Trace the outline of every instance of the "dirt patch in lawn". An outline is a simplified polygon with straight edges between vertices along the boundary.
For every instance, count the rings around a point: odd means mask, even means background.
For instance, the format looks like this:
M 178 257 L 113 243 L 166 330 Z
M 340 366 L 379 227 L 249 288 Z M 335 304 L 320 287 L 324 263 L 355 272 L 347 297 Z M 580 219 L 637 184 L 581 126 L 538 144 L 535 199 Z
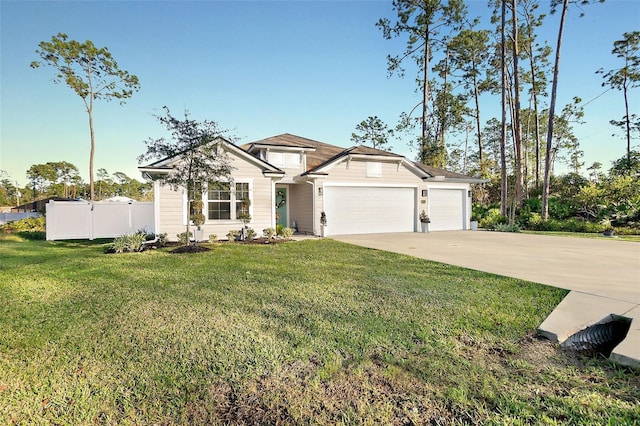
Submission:
M 438 380 L 430 380 L 424 371 L 433 368 L 434 360 L 427 360 L 417 353 L 404 353 L 402 362 L 387 362 L 373 355 L 356 362 L 352 360 L 324 363 L 313 357 L 284 364 L 274 372 L 266 373 L 241 384 L 221 382 L 209 386 L 203 401 L 195 401 L 186 408 L 187 419 L 193 423 L 220 422 L 249 425 L 272 424 L 356 424 L 361 423 L 399 425 L 422 424 L 485 424 L 503 418 L 516 418 L 528 409 L 546 411 L 548 415 L 561 423 L 567 419 L 545 406 L 545 402 L 560 397 L 570 398 L 574 396 L 576 386 L 595 377 L 605 385 L 614 383 L 616 375 L 614 368 L 606 368 L 597 375 L 588 367 L 589 360 L 564 351 L 555 344 L 532 334 L 517 342 L 509 349 L 486 346 L 472 341 L 464 343 L 458 348 L 462 361 L 457 363 L 464 372 L 447 376 L 444 371 Z M 635 394 L 628 394 L 631 401 Z
M 198 253 L 211 251 L 211 248 L 207 247 L 203 245 L 195 244 L 188 245 L 182 245 L 172 249 L 169 253 L 175 254 L 192 253 Z

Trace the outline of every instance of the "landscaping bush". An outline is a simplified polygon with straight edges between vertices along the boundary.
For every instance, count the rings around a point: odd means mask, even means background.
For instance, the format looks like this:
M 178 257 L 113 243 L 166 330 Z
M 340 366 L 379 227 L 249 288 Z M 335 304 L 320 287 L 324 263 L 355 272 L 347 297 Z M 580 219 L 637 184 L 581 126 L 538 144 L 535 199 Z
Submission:
M 241 233 L 237 230 L 230 230 L 227 235 L 229 242 L 232 242 L 236 240 L 236 239 L 240 234 Z
M 17 235 L 27 240 L 46 240 L 46 232 L 42 231 L 21 231 L 17 233 Z
M 8 233 L 15 233 L 23 231 L 34 231 L 45 232 L 46 220 L 47 219 L 43 216 L 35 218 L 27 218 L 19 220 L 9 222 L 1 226 L 2 231 Z
M 281 236 L 282 234 L 283 229 L 285 228 L 284 225 L 280 224 L 277 224 L 276 227 L 276 235 Z
M 288 239 L 286 238 L 290 238 L 293 234 L 293 230 L 292 229 L 288 227 L 284 227 L 279 235 L 283 238 Z
M 495 225 L 493 229 L 496 231 L 501 232 L 520 232 L 520 228 L 519 225 L 514 223 L 510 224 L 499 223 Z
M 528 229 L 535 230 L 541 230 L 541 229 L 544 224 L 544 222 L 540 214 L 535 212 L 530 214 L 528 220 L 525 224 Z
M 493 209 L 488 210 L 485 216 L 481 219 L 479 224 L 481 228 L 490 229 L 495 229 L 495 226 L 499 224 L 504 224 L 508 223 L 508 219 L 505 216 L 501 215 L 500 210 L 496 208 L 491 208 Z
M 142 233 L 135 233 L 133 234 L 125 234 L 121 236 L 115 238 L 113 242 L 109 245 L 109 252 L 117 253 L 134 252 L 139 252 L 144 250 L 144 244 L 146 241 L 146 234 Z
M 159 247 L 163 247 L 167 244 L 168 238 L 168 234 L 166 233 L 156 234 L 157 240 L 158 238 L 157 245 Z
M 209 244 L 210 243 L 217 243 L 218 238 L 217 234 L 210 234 L 208 237 Z
M 185 245 L 189 243 L 191 237 L 192 238 L 193 237 L 193 233 L 191 232 L 190 231 L 188 235 L 186 234 L 188 233 L 185 232 L 177 234 L 178 241 Z
M 575 216 L 578 212 L 578 208 L 573 205 L 571 201 L 560 198 L 554 197 L 549 199 L 549 204 L 548 209 L 549 217 L 560 220 L 567 219 Z
M 270 239 L 274 237 L 276 234 L 276 229 L 275 229 L 271 227 L 263 229 L 263 234 L 266 238 Z
M 251 241 L 255 239 L 257 235 L 256 231 L 255 230 L 251 228 L 247 228 L 246 234 L 247 240 Z

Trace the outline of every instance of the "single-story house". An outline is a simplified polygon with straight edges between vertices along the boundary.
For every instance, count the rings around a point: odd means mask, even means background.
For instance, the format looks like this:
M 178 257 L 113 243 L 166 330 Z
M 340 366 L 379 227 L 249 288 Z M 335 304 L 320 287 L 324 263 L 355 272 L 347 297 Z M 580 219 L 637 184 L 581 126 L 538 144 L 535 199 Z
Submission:
M 289 134 L 282 134 L 239 146 L 224 140 L 219 141 L 226 151 L 234 168 L 232 182 L 212 186 L 203 192 L 204 239 L 211 233 L 223 237 L 231 230 L 238 230 L 244 225 L 238 217 L 247 204 L 251 220 L 248 225 L 260 235 L 263 229 L 281 224 L 293 228 L 295 232 L 325 236 L 346 234 L 420 231 L 420 215 L 422 210 L 430 217 L 430 231 L 470 229 L 471 212 L 471 184 L 484 182 L 480 179 L 431 167 L 411 161 L 400 155 L 364 146 L 345 148 Z M 139 168 L 145 178 L 154 180 L 155 228 L 158 233 L 166 232 L 171 240 L 184 230 L 188 216 L 187 191 L 175 191 L 157 179 L 163 174 L 170 173 L 172 164 L 180 158 L 167 158 Z M 250 203 L 242 203 L 248 198 Z

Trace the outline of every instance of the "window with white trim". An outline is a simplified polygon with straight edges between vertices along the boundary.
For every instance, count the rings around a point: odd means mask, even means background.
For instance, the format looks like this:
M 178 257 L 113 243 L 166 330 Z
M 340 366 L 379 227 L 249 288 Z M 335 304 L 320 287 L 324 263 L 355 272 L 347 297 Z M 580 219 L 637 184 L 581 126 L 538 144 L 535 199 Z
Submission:
M 211 221 L 224 220 L 237 220 L 239 215 L 243 213 L 249 214 L 250 196 L 250 186 L 249 182 L 236 182 L 232 184 L 228 182 L 211 182 L 207 191 L 206 210 L 207 220 Z M 244 201 L 249 199 L 249 204 Z
M 281 152 L 267 151 L 267 161 L 271 164 L 277 167 L 294 168 L 299 168 L 301 164 L 301 154 L 296 152 Z
M 366 165 L 366 177 L 381 177 L 382 175 L 382 163 L 378 162 L 367 162 Z

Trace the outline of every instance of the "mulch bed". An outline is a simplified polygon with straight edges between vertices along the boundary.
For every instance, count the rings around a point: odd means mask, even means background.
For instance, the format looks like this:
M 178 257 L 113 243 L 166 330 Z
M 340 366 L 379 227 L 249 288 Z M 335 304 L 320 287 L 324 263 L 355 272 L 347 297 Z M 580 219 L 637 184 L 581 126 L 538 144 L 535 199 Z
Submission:
M 208 252 L 212 250 L 212 248 L 201 244 L 182 245 L 182 243 L 176 242 L 170 242 L 165 245 L 168 246 L 176 246 L 176 248 L 168 252 L 174 254 Z M 253 245 L 274 244 L 278 244 L 293 241 L 292 239 L 276 238 L 268 239 L 270 238 L 260 237 L 252 240 L 236 241 L 232 242 L 226 241 L 220 241 L 217 243 L 230 244 L 249 244 Z

